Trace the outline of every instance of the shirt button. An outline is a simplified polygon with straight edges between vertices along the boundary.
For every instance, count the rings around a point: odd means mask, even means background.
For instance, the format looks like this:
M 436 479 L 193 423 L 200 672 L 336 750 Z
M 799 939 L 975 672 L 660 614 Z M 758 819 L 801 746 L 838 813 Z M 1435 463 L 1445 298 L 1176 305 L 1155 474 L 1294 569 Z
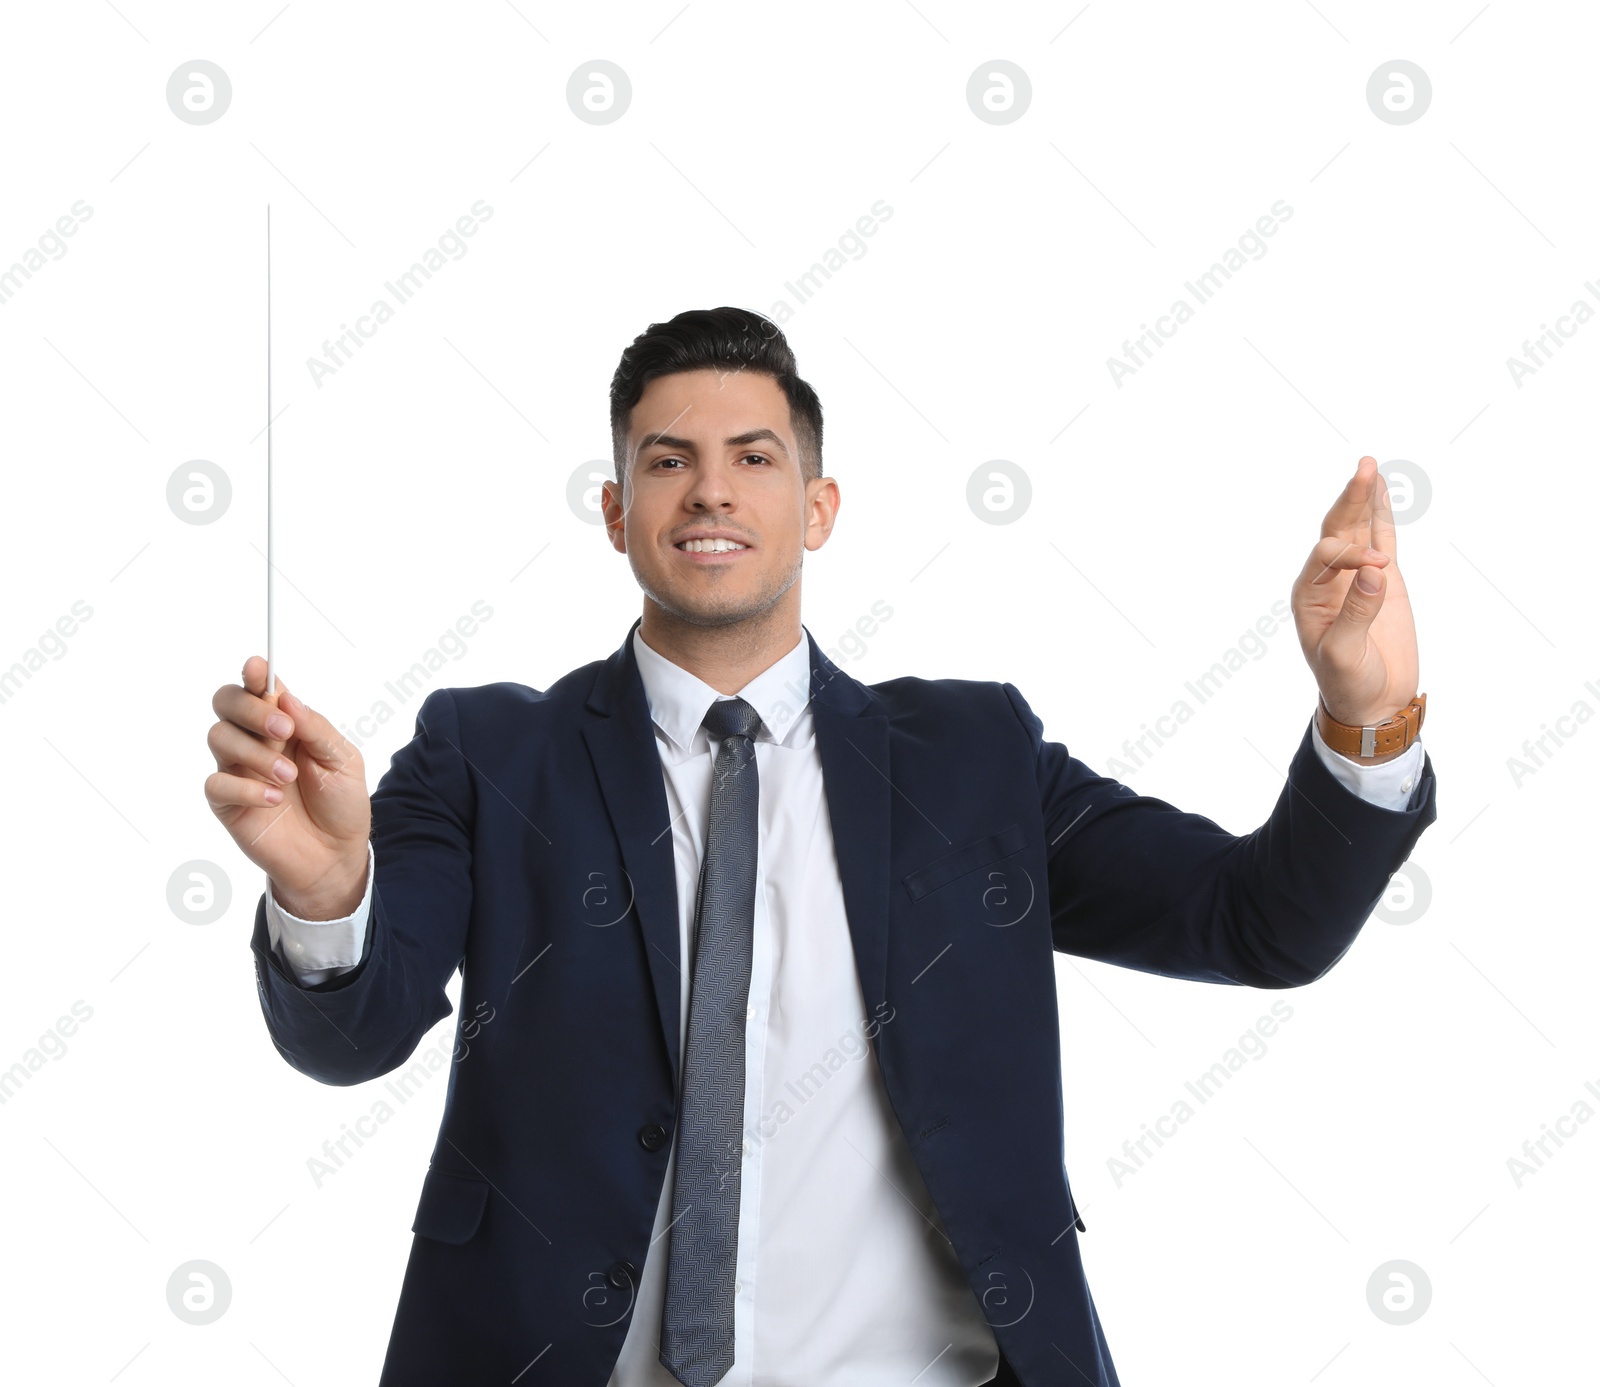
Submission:
M 1407 777 L 1401 782 L 1400 789 L 1404 792 L 1409 792 L 1413 787 L 1413 778 Z
M 745 1138 L 742 1143 L 742 1148 L 745 1155 L 750 1155 L 753 1149 L 752 1144 L 748 1138 Z
M 747 1005 L 746 1018 L 748 1020 L 754 1019 L 756 1012 L 756 1008 L 754 1004 Z
M 736 1295 L 741 1294 L 743 1290 L 742 1282 L 738 1280 L 735 1280 L 734 1287 Z
M 297 940 L 291 940 L 290 945 L 292 951 L 297 952 L 303 952 L 303 944 Z

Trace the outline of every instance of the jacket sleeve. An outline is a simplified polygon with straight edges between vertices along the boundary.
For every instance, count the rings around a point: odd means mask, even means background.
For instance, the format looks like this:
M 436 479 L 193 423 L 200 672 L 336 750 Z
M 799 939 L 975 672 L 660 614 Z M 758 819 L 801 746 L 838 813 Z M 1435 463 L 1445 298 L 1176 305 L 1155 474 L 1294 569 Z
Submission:
M 1425 828 L 1436 819 L 1436 780 L 1427 757 L 1404 809 L 1387 809 L 1362 798 L 1336 779 L 1313 750 L 1311 718 L 1289 766 L 1287 779 L 1265 824 L 1242 836 L 1094 772 L 1059 743 L 1043 739 L 1043 725 L 1014 686 L 1005 684 L 1006 693 L 1032 741 L 1045 831 L 1054 949 L 1168 977 L 1269 988 L 1301 986 L 1322 976 L 1344 955 Z
M 395 754 L 372 797 L 372 837 L 375 871 L 362 956 L 353 969 L 313 986 L 300 985 L 271 946 L 262 894 L 251 941 L 261 1005 L 274 1045 L 290 1065 L 324 1084 L 355 1085 L 396 1069 L 411 1055 L 423 1035 L 452 1009 L 444 988 L 463 958 L 473 897 L 472 846 L 477 802 L 470 768 L 463 751 L 456 704 L 451 689 L 430 692 L 418 712 L 413 739 Z

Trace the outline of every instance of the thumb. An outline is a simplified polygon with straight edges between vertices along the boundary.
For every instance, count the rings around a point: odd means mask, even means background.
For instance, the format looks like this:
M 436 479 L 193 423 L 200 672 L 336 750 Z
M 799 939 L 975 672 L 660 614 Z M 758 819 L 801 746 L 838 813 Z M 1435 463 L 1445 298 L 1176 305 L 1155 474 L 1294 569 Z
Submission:
M 279 705 L 294 721 L 296 739 L 319 764 L 335 769 L 342 767 L 351 755 L 349 744 L 328 719 L 288 691 L 279 681 Z
M 1355 654 L 1363 648 L 1367 633 L 1383 604 L 1386 588 L 1386 578 L 1382 569 L 1371 565 L 1364 565 L 1356 570 L 1354 580 L 1349 584 L 1342 607 L 1327 634 L 1324 644 Z

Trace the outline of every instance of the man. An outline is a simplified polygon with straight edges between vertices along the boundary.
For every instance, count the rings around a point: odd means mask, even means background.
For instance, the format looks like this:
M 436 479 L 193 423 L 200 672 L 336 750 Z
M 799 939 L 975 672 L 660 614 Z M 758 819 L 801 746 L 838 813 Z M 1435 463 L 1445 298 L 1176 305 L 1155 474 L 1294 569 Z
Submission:
M 463 975 L 456 1057 L 381 1381 L 384 1387 L 455 1383 L 879 1387 L 1118 1382 L 1078 1253 L 1079 1217 L 1067 1176 L 1053 949 L 1176 977 L 1267 988 L 1305 985 L 1339 960 L 1435 812 L 1435 778 L 1421 748 L 1416 644 L 1385 486 L 1366 457 L 1332 508 L 1291 593 L 1298 634 L 1321 694 L 1268 822 L 1244 837 L 1094 773 L 1054 741 L 1012 684 L 903 678 L 865 687 L 827 661 L 800 623 L 801 560 L 831 536 L 840 490 L 821 470 L 822 410 L 775 324 L 725 307 L 654 324 L 625 351 L 611 387 L 616 479 L 602 488 L 606 533 L 644 589 L 643 613 L 615 653 L 538 690 L 512 683 L 433 691 L 369 802 L 362 759 L 331 723 L 284 688 L 267 698 L 262 659 L 215 695 L 207 800 L 267 881 L 251 942 L 267 1028 L 288 1063 L 324 1083 L 358 1084 L 399 1068 L 450 1006 L 444 988 L 459 965 Z

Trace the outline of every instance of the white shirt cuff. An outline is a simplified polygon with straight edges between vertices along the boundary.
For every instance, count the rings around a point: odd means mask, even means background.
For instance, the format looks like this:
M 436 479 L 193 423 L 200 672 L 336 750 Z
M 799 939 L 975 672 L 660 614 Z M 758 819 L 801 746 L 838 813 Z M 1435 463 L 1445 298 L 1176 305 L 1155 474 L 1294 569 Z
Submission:
M 361 959 L 369 917 L 372 887 L 375 875 L 375 855 L 369 840 L 368 866 L 364 894 L 359 906 L 349 916 L 323 921 L 307 921 L 290 914 L 275 901 L 269 876 L 266 886 L 265 913 L 269 942 L 286 966 L 302 985 L 314 985 L 353 969 Z
M 1315 749 L 1322 762 L 1340 783 L 1364 800 L 1387 809 L 1404 810 L 1423 769 L 1424 752 L 1419 737 L 1403 754 L 1390 760 L 1371 764 L 1363 764 L 1342 755 L 1327 745 L 1312 718 L 1312 733 Z

